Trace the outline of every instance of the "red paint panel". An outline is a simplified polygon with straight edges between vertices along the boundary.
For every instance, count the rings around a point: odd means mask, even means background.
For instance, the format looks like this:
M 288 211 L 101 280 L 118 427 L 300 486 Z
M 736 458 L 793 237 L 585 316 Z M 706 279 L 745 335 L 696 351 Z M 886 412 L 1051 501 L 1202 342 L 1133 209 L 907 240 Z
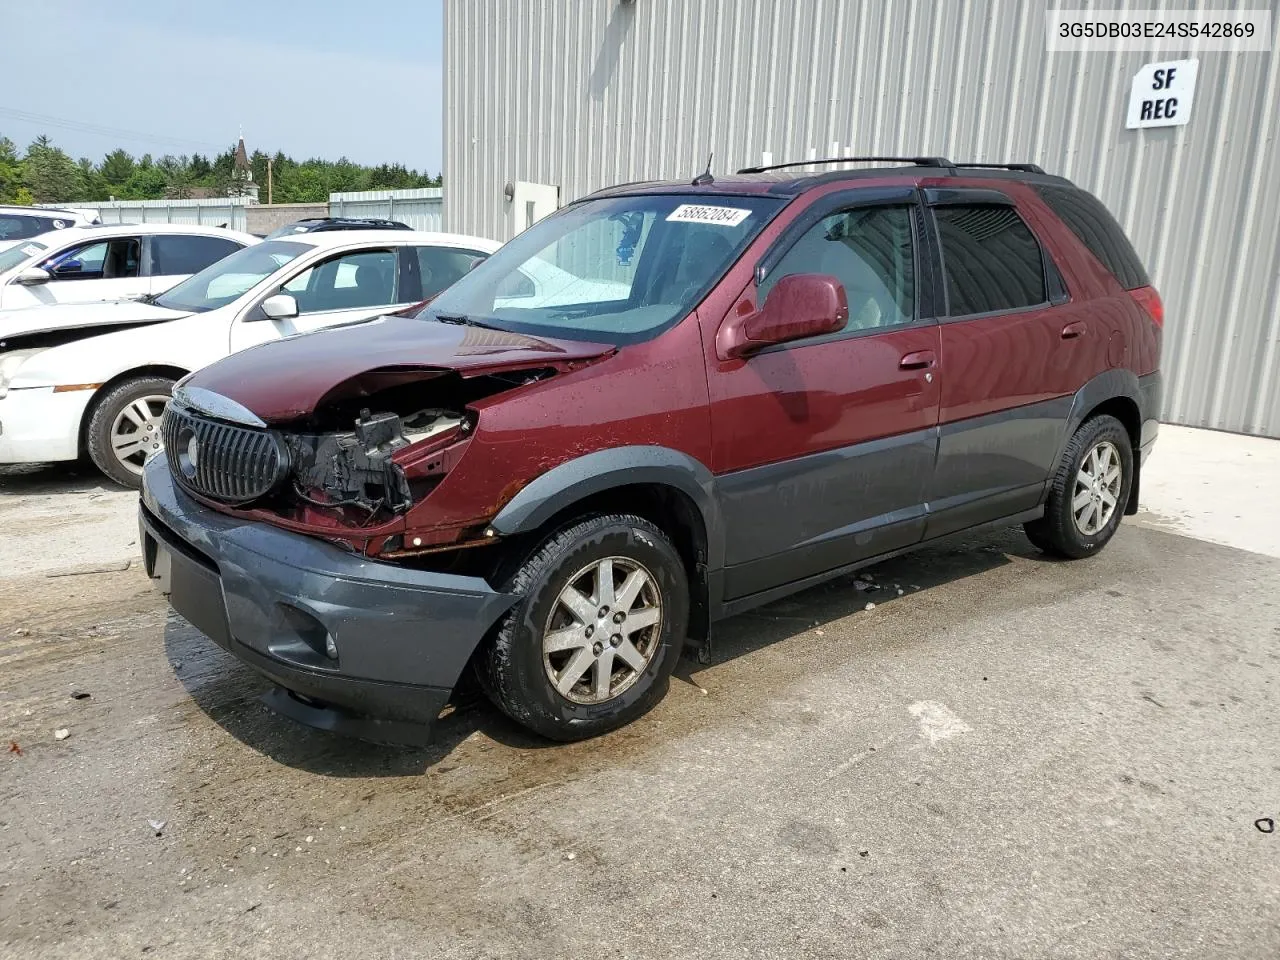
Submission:
M 286 422 L 308 414 L 321 405 L 326 395 L 345 381 L 369 371 L 384 369 L 430 369 L 457 370 L 465 376 L 494 370 L 560 365 L 601 356 L 615 350 L 612 346 L 520 334 L 470 326 L 441 324 L 397 316 L 386 316 L 375 320 L 266 343 L 230 356 L 196 373 L 188 384 L 232 397 L 269 423 Z
M 704 463 L 710 463 L 710 437 L 706 410 L 707 384 L 698 327 L 692 316 L 649 342 L 627 346 L 614 355 L 586 367 L 513 392 L 477 402 L 479 420 L 466 455 L 437 487 L 406 515 L 407 536 L 419 529 L 446 527 L 457 533 L 489 521 L 524 485 L 558 465 L 594 451 L 623 446 L 653 444 L 681 451 Z
M 801 343 L 736 361 L 712 361 L 709 377 L 713 443 L 712 466 L 718 474 L 928 428 L 937 423 L 940 381 L 936 367 L 901 369 L 900 362 L 911 353 L 939 350 L 939 329 L 933 325 L 922 326 L 810 344 Z

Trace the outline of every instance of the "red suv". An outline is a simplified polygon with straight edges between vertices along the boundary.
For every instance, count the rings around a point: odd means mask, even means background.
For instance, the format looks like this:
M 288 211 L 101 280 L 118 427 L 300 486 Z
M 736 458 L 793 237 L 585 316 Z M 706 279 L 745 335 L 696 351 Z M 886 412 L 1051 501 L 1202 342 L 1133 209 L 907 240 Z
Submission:
M 950 534 L 1020 522 L 1035 545 L 1058 556 L 1085 557 L 1103 547 L 1136 505 L 1141 466 L 1158 432 L 1162 306 L 1129 242 L 1098 199 L 1030 164 L 988 168 L 923 156 L 884 167 L 822 171 L 754 168 L 723 179 L 621 185 L 581 199 L 523 232 L 415 315 L 391 316 L 264 344 L 223 360 L 181 381 L 163 421 L 166 452 L 148 464 L 140 511 L 146 565 L 179 614 L 279 686 L 269 698 L 278 709 L 306 722 L 379 740 L 419 740 L 470 664 L 495 703 L 515 720 L 553 739 L 588 737 L 632 720 L 658 701 L 685 643 L 706 644 L 712 622 Z

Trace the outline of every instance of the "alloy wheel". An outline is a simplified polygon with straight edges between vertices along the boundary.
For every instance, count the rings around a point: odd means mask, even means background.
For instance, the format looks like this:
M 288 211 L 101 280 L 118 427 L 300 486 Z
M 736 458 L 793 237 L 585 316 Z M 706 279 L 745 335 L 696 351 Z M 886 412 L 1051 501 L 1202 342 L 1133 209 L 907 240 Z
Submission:
M 1111 441 L 1102 441 L 1094 446 L 1085 456 L 1077 473 L 1072 500 L 1072 512 L 1076 527 L 1082 535 L 1093 536 L 1100 532 L 1111 520 L 1116 511 L 1123 477 L 1119 452 Z
M 595 561 L 572 576 L 555 601 L 543 634 L 543 657 L 547 678 L 561 695 L 574 703 L 599 704 L 619 696 L 642 676 L 659 648 L 663 616 L 661 593 L 651 572 L 635 560 L 617 556 Z
M 170 396 L 157 394 L 138 397 L 127 404 L 117 415 L 112 424 L 110 438 L 112 452 L 120 464 L 131 473 L 140 475 L 147 458 L 164 448 L 160 422 Z

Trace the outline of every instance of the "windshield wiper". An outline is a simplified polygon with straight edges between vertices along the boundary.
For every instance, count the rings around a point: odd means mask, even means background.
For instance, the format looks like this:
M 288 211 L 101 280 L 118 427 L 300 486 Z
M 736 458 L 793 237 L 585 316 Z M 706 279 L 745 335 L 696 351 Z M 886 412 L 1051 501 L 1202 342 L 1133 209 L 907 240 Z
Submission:
M 134 298 L 138 302 L 150 305 L 155 305 L 160 295 L 157 293 L 147 293 Z
M 440 322 L 451 324 L 471 326 L 487 329 L 500 330 L 500 328 L 492 324 L 486 323 L 469 316 L 460 314 L 456 315 L 442 314 L 435 314 L 432 318 Z

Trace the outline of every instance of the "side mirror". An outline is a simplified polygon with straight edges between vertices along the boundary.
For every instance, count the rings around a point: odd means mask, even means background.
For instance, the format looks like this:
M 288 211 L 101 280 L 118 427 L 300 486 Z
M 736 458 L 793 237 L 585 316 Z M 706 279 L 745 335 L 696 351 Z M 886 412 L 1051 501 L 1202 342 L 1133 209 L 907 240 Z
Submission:
M 51 275 L 47 270 L 37 267 L 29 267 L 19 272 L 15 280 L 16 283 L 30 286 L 48 283 L 51 279 Z
M 293 318 L 299 316 L 299 309 L 296 299 L 288 294 L 275 294 L 261 302 L 261 310 L 267 319 L 280 320 Z
M 477 267 L 488 258 L 483 256 L 479 256 L 471 259 L 466 271 L 469 272 Z
M 821 274 L 796 274 L 782 277 L 769 293 L 762 307 L 752 312 L 746 303 L 738 305 L 747 309 L 725 320 L 717 334 L 717 356 L 723 360 L 743 358 L 767 346 L 837 332 L 844 328 L 850 315 L 844 286 L 833 276 Z

